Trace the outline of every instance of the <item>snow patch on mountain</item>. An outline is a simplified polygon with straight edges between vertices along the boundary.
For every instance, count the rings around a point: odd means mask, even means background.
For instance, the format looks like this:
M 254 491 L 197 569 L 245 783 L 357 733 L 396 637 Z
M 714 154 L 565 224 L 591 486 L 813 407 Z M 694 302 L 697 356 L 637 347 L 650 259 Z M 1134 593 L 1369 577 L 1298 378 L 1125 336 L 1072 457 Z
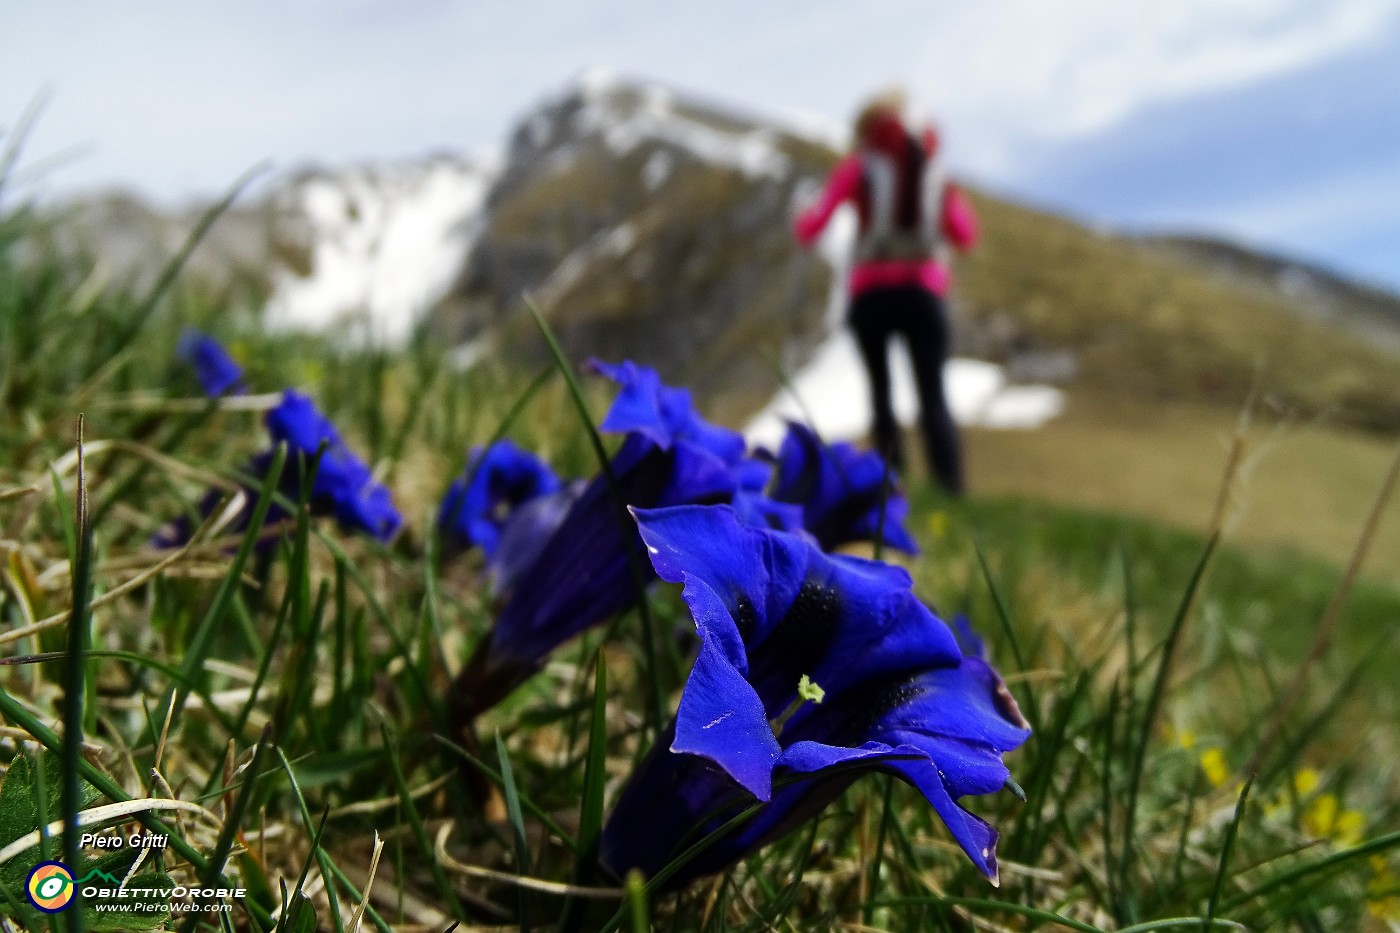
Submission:
M 497 170 L 487 162 L 467 163 L 447 157 L 420 163 L 388 167 L 358 168 L 307 176 L 283 192 L 281 208 L 302 219 L 311 248 L 311 274 L 303 276 L 285 268 L 277 271 L 264 319 L 271 328 L 325 331 L 348 327 L 364 340 L 390 345 L 403 343 L 426 310 L 449 290 L 479 230 L 485 199 Z
M 579 91 L 585 105 L 574 115 L 574 130 L 581 135 L 599 135 L 614 153 L 625 156 L 647 142 L 660 142 L 677 147 L 706 162 L 733 167 L 752 179 L 785 177 L 791 170 L 790 160 L 777 148 L 775 132 L 767 127 L 747 128 L 730 131 L 688 116 L 676 107 L 673 95 L 662 87 L 648 86 L 640 88 L 640 101 L 633 106 L 625 106 L 613 83 L 591 76 L 580 83 Z

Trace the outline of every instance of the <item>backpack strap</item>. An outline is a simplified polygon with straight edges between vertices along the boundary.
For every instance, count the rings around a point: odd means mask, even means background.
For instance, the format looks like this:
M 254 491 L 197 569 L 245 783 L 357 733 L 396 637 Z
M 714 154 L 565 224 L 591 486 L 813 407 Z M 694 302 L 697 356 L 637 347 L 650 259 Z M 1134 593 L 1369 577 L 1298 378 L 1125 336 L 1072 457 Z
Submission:
M 868 150 L 861 153 L 863 207 L 861 231 L 856 244 L 856 261 L 932 259 L 939 248 L 942 184 L 941 160 L 932 157 L 917 139 L 910 137 L 908 158 L 903 165 L 892 155 L 884 151 Z

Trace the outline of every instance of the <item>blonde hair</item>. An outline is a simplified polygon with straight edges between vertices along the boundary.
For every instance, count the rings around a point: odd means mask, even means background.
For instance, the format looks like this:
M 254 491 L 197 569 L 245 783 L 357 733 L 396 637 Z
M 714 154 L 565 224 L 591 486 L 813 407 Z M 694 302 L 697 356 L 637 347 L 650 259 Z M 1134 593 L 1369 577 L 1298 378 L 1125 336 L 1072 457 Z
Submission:
M 853 146 L 859 146 L 866 136 L 872 124 L 880 117 L 892 115 L 902 119 L 908 103 L 907 95 L 903 88 L 896 86 L 885 89 L 868 99 L 858 112 L 853 125 Z

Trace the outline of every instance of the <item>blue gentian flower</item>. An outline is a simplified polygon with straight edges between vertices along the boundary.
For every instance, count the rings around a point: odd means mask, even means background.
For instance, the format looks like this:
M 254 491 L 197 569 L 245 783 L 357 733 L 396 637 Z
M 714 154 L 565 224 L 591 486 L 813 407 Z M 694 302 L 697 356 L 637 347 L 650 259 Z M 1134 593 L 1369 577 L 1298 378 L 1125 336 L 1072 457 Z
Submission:
M 496 551 L 485 565 L 490 575 L 493 595 L 500 596 L 511 591 L 519 577 L 538 559 L 543 543 L 549 541 L 589 486 L 584 480 L 573 480 L 554 492 L 530 500 L 511 513 L 501 530 Z
M 845 441 L 826 445 L 809 426 L 792 422 L 778 454 L 778 476 L 770 496 L 777 501 L 800 504 L 804 511 L 804 525 L 827 551 L 857 541 L 874 541 L 881 531 L 881 503 L 884 499 L 883 538 L 885 545 L 911 554 L 918 553 L 917 543 L 903 524 L 909 513 L 909 501 L 894 487 L 894 473 L 889 473 L 891 488 L 885 493 L 886 464 L 877 452 L 859 450 Z
M 889 771 L 921 790 L 978 870 L 996 880 L 996 830 L 957 803 L 962 797 L 999 791 L 1009 778 L 1001 755 L 1025 742 L 1030 730 L 997 673 L 981 658 L 965 657 L 951 631 L 913 595 L 906 571 L 884 563 L 825 553 L 805 536 L 743 526 L 729 507 L 677 507 L 634 512 L 653 565 L 662 580 L 680 583 L 702 644 L 672 727 L 637 768 L 607 821 L 602 840 L 602 861 L 620 876 L 634 867 L 651 877 L 686 848 L 755 802 L 765 804 L 753 817 L 713 844 L 670 879 L 673 886 L 728 866 L 811 818 L 865 770 Z M 825 693 L 820 702 L 803 701 L 799 686 L 806 680 Z
M 745 444 L 742 435 L 729 429 L 710 424 L 695 411 L 689 390 L 664 385 L 655 370 L 627 361 L 612 366 L 595 359 L 588 362 L 590 369 L 618 383 L 620 391 L 600 426 L 603 432 L 643 435 L 664 450 L 676 443 L 685 443 L 704 450 L 730 466 L 736 465 L 744 455 Z
M 307 396 L 290 389 L 285 391 L 281 402 L 265 414 L 265 423 L 274 442 L 286 442 L 289 451 L 278 484 L 278 493 L 295 502 L 301 498 L 301 477 L 315 468 L 314 480 L 306 498 L 312 515 L 333 515 L 344 529 L 363 531 L 382 541 L 390 540 L 403 523 L 387 488 L 375 481 L 367 464 L 345 445 L 334 425 Z M 189 519 L 183 516 L 160 529 L 152 539 L 153 547 L 172 547 L 184 544 L 192 532 Z M 250 477 L 266 477 L 274 458 L 271 449 L 253 456 L 245 471 Z M 244 486 L 249 499 L 243 514 L 229 524 L 227 531 L 236 532 L 246 528 L 258 491 L 254 486 Z M 215 489 L 204 496 L 196 511 L 201 518 L 208 518 L 223 496 Z M 288 516 L 287 510 L 274 501 L 265 520 L 270 525 Z
M 375 481 L 367 464 L 345 445 L 333 423 L 322 414 L 310 398 L 288 388 L 279 404 L 266 413 L 265 421 L 273 440 L 288 444 L 288 464 L 283 476 L 284 493 L 295 499 L 299 474 L 296 461 L 299 455 L 307 471 L 323 446 L 309 497 L 312 514 L 333 514 L 344 528 L 366 532 L 380 540 L 389 540 L 403 524 L 386 487 Z
M 622 506 L 650 508 L 682 504 L 730 502 L 737 488 L 736 470 L 745 450 L 740 434 L 708 423 L 695 412 L 688 392 L 664 385 L 653 369 L 627 362 L 614 366 L 592 361 L 590 367 L 620 383 L 620 392 L 600 426 L 604 431 L 625 433 L 623 444 L 610 461 L 607 474 L 600 472 L 578 493 L 547 500 L 549 504 L 521 514 L 519 523 L 534 522 L 533 534 L 517 532 L 514 518 L 500 532 L 509 561 L 502 561 L 495 572 L 501 604 L 493 629 L 482 641 L 456 680 L 454 717 L 468 723 L 538 671 L 551 652 L 565 641 L 635 605 L 653 577 L 638 532 Z M 554 530 L 546 536 L 537 532 L 552 524 Z
M 195 329 L 187 329 L 179 339 L 176 352 L 179 359 L 191 366 L 205 393 L 212 398 L 246 392 L 242 368 L 216 339 Z
M 741 522 L 759 527 L 765 527 L 786 531 L 801 531 L 804 527 L 804 511 L 801 505 L 777 501 L 765 493 L 774 472 L 774 463 L 759 457 L 748 457 L 740 463 L 736 471 L 737 487 L 732 503 L 735 511 Z
M 478 545 L 489 559 L 494 557 L 499 546 L 502 530 L 513 513 L 531 500 L 558 492 L 562 484 L 548 465 L 536 455 L 522 449 L 508 439 L 500 439 L 486 448 L 476 447 L 471 451 L 465 473 L 451 483 L 439 510 L 438 523 L 447 544 L 457 550 L 466 550 Z

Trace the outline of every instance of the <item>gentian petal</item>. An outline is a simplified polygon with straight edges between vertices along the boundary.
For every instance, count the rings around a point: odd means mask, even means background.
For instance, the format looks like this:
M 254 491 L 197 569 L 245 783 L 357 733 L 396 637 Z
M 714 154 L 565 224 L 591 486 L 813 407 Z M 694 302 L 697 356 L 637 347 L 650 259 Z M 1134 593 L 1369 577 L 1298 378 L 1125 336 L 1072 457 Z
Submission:
M 710 426 L 694 411 L 688 392 L 663 385 L 654 371 L 627 361 L 614 367 L 594 361 L 591 368 L 617 381 L 622 387 L 601 428 L 627 434 L 606 472 L 595 477 L 558 520 L 547 540 L 533 546 L 515 545 L 507 568 L 497 576 L 506 599 L 489 639 L 484 640 L 457 679 L 457 705 L 468 718 L 493 704 L 539 668 L 552 650 L 585 629 L 602 622 L 636 603 L 652 576 L 635 529 L 619 511 L 619 504 L 648 508 L 689 503 L 731 501 L 737 487 L 735 468 L 744 453 L 743 437 L 736 432 Z
M 965 614 L 959 613 L 954 617 L 952 627 L 960 647 L 965 657 L 976 658 L 986 660 L 986 651 L 984 641 L 971 625 L 969 620 Z
M 909 512 L 908 500 L 895 488 L 885 491 L 887 471 L 883 460 L 876 452 L 860 451 L 848 443 L 824 444 L 808 426 L 792 422 L 779 451 L 778 473 L 771 496 L 778 501 L 800 504 L 804 510 L 804 524 L 825 550 L 830 550 L 859 540 L 874 540 L 882 534 L 886 545 L 910 553 L 918 553 L 918 545 L 903 523 Z
M 310 398 L 288 388 L 279 404 L 265 414 L 265 421 L 273 440 L 285 442 L 289 450 L 289 461 L 282 478 L 284 494 L 296 499 L 302 469 L 308 469 L 314 457 L 321 451 L 309 497 L 312 514 L 333 514 L 344 527 L 364 531 L 381 540 L 388 540 L 401 526 L 402 522 L 387 488 L 375 481 L 367 464 L 345 445 L 333 423 L 322 414 Z M 295 461 L 299 456 L 303 465 L 299 467 Z
M 914 762 L 891 762 L 885 765 L 919 790 L 935 809 L 955 840 L 978 869 L 995 883 L 998 873 L 995 849 L 998 837 L 998 832 L 985 821 L 958 805 L 939 773 L 939 768 L 933 760 Z
M 950 631 L 910 593 L 911 579 L 901 567 L 851 557 L 826 555 L 804 537 L 742 526 L 731 507 L 689 506 L 654 510 L 633 510 L 654 567 L 663 580 L 681 583 L 686 575 L 705 581 L 725 604 L 750 651 L 751 677 L 771 716 L 781 713 L 795 697 L 799 677 L 805 673 L 832 694 L 862 680 L 926 666 L 956 664 L 962 656 Z M 760 655 L 751 649 L 763 645 Z
M 707 449 L 687 441 L 677 441 L 669 449 L 672 459 L 667 485 L 655 505 L 674 505 L 707 502 L 728 502 L 734 494 L 736 485 L 733 469 Z
M 553 649 L 586 629 L 633 605 L 641 594 L 628 551 L 634 548 L 642 568 L 641 541 L 618 508 L 614 493 L 625 502 L 656 503 L 670 483 L 674 457 L 645 438 L 630 434 L 612 461 L 613 491 L 604 475 L 595 476 L 576 499 L 528 568 L 518 573 L 511 594 L 496 621 L 490 647 L 496 664 L 518 666 L 525 677 L 534 672 Z
M 514 510 L 504 523 L 500 533 L 498 546 L 487 562 L 494 594 L 501 595 L 508 593 L 518 578 L 538 559 L 540 552 L 586 489 L 588 483 L 577 479 L 556 491 L 533 499 Z
M 534 499 L 558 491 L 561 483 L 553 471 L 538 457 L 503 438 L 486 448 L 477 447 L 472 450 L 464 474 L 452 482 L 439 510 L 438 522 L 448 543 L 461 550 L 479 545 L 488 558 L 494 555 L 504 526 L 514 511 Z
M 206 395 L 216 398 L 231 394 L 241 394 L 247 390 L 243 380 L 243 369 L 219 342 L 212 337 L 193 329 L 186 329 L 178 341 L 176 352 L 178 358 L 191 366 Z
M 756 527 L 795 532 L 803 529 L 804 510 L 801 505 L 776 501 L 765 493 L 775 468 L 771 462 L 755 457 L 746 457 L 735 471 L 738 487 L 733 497 L 732 504 L 741 522 Z
M 779 617 L 797 596 L 806 567 L 807 554 L 805 545 L 796 539 L 765 535 L 762 531 L 741 525 L 728 508 L 688 507 L 681 506 L 657 510 L 632 509 L 653 566 L 663 581 L 682 584 L 688 576 L 704 581 L 723 602 L 746 643 L 768 625 L 766 620 Z
M 655 370 L 629 361 L 611 366 L 595 359 L 588 362 L 590 369 L 618 383 L 620 391 L 600 426 L 604 432 L 642 434 L 664 449 L 681 440 L 688 441 L 710 452 L 731 467 L 742 458 L 745 446 L 743 438 L 738 432 L 710 424 L 695 412 L 689 391 L 664 385 Z
M 676 722 L 672 751 L 695 754 L 714 762 L 755 797 L 766 802 L 771 796 L 773 767 L 781 751 L 759 696 L 733 662 L 732 652 L 744 656 L 737 631 L 722 604 L 703 582 L 687 587 L 686 597 L 695 615 L 702 646 L 686 685 Z
M 755 802 L 753 797 L 735 784 L 726 774 L 697 756 L 667 752 L 675 737 L 669 729 L 657 738 L 658 753 L 646 755 L 623 788 L 604 827 L 600 847 L 600 860 L 620 878 L 631 868 L 638 868 L 650 877 L 668 864 L 676 855 Z M 747 824 L 714 842 L 672 878 L 669 887 L 677 887 L 691 878 L 721 869 L 741 857 L 752 845 L 746 838 L 751 827 Z

